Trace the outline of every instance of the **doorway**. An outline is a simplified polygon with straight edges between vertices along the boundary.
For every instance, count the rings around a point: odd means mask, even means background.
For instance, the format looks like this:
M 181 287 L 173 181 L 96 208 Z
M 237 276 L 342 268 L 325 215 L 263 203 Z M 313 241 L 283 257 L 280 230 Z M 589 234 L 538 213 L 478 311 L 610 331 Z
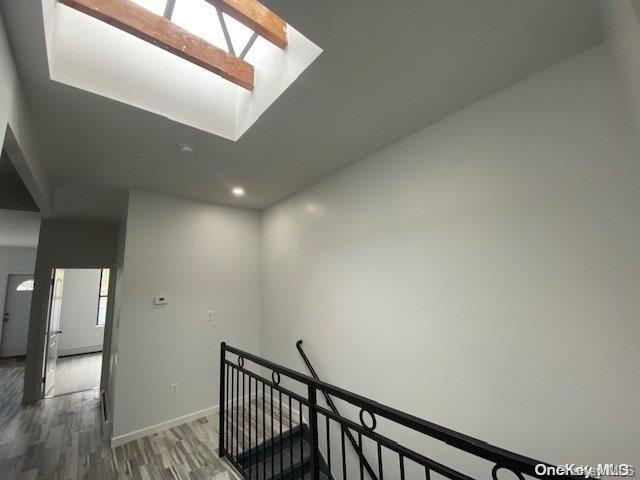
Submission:
M 9 357 L 20 357 L 26 355 L 29 320 L 32 293 L 34 282 L 34 278 L 33 274 L 9 274 L 8 276 L 3 317 L 2 336 L 0 342 L 0 357 L 4 358 Z
M 48 317 L 47 340 L 45 344 L 44 367 L 44 387 L 45 397 L 49 397 L 99 389 L 100 385 L 103 350 L 104 332 L 107 316 L 109 289 L 110 269 L 90 269 L 56 268 L 52 272 Z

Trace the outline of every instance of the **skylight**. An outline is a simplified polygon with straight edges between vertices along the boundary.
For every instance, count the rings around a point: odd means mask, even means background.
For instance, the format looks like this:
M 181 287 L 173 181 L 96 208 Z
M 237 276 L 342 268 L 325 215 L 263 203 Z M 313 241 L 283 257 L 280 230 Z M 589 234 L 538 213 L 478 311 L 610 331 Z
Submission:
M 174 7 L 170 20 L 177 25 L 198 36 L 221 49 L 228 51 L 227 45 L 221 25 L 218 17 L 216 8 L 212 5 L 203 0 L 177 0 Z
M 219 10 L 212 4 L 205 0 L 131 0 L 136 4 L 158 15 L 163 16 L 179 26 L 219 48 L 240 58 L 246 56 L 257 35 L 252 29 L 244 25 L 237 20 Z
M 56 81 L 92 92 L 235 141 L 254 124 L 261 115 L 322 52 L 320 48 L 257 0 L 42 0 L 50 78 Z

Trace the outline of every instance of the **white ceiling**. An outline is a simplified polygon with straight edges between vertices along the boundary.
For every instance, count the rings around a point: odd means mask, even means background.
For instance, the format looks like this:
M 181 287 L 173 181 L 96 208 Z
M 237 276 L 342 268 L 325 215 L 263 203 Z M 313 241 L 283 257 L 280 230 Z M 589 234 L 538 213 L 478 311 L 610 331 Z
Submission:
M 0 6 L 37 126 L 49 174 L 57 188 L 65 187 L 68 215 L 106 215 L 95 206 L 122 202 L 124 188 L 134 188 L 259 209 L 263 208 L 472 103 L 603 41 L 597 0 L 273 0 L 264 2 L 325 51 L 238 142 L 228 141 L 150 113 L 48 80 L 40 1 L 0 0 Z M 184 142 L 196 145 L 199 151 L 192 158 L 179 154 L 176 147 Z M 230 186 L 244 184 L 248 195 L 243 200 L 231 197 Z
M 35 248 L 38 243 L 38 238 L 40 226 L 40 215 L 39 213 L 0 209 L 0 247 L 30 247 Z

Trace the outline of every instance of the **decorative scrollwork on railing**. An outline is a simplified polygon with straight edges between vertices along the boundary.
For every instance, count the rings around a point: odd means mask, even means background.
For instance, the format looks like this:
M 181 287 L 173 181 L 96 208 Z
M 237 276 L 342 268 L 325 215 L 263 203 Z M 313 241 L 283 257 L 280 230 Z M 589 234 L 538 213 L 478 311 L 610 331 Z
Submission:
M 359 416 L 360 422 L 364 428 L 365 428 L 370 431 L 374 431 L 377 425 L 377 420 L 374 414 L 363 408 L 360 411 Z M 365 420 L 364 415 L 365 411 L 370 417 L 371 421 L 371 425 L 368 425 L 366 421 Z
M 333 477 L 340 469 L 340 454 L 331 456 L 331 447 L 341 446 L 341 458 L 344 459 L 347 439 L 355 451 L 361 478 L 380 479 L 384 477 L 405 478 L 405 470 L 414 473 L 424 469 L 419 478 L 430 480 L 433 473 L 447 480 L 475 480 L 470 476 L 397 442 L 377 429 L 377 418 L 381 418 L 384 426 L 397 425 L 446 444 L 457 451 L 474 456 L 491 466 L 491 480 L 527 480 L 559 478 L 559 475 L 538 473 L 541 462 L 501 448 L 384 405 L 320 380 L 304 351 L 299 340 L 296 345 L 312 376 L 306 376 L 294 370 L 225 344 L 221 344 L 220 397 L 218 452 L 221 457 L 227 457 L 244 479 L 250 480 L 251 472 L 261 469 L 266 473 L 266 466 L 275 467 L 276 450 L 280 450 L 279 458 L 283 460 L 285 448 L 291 450 L 289 457 L 293 459 L 292 448 L 300 449 L 300 459 L 309 454 L 309 472 L 304 470 L 304 476 L 314 480 Z M 277 437 L 273 428 L 275 409 L 281 427 L 286 422 L 290 427 L 294 421 L 305 428 L 304 434 L 294 435 L 290 428 L 287 438 L 281 429 Z M 340 414 L 332 398 L 338 399 L 359 412 L 359 421 Z M 395 471 L 399 467 L 400 475 L 383 475 L 388 456 L 396 456 Z M 285 385 L 294 382 L 307 387 L 307 396 L 282 386 L 282 378 Z M 245 387 L 248 383 L 249 402 L 248 431 L 244 423 L 246 415 L 237 413 L 245 411 Z M 563 475 L 563 480 L 598 480 L 576 475 Z M 260 374 L 244 366 L 245 360 L 251 365 L 264 368 Z M 267 425 L 272 426 L 268 444 L 265 435 Z M 258 420 L 262 420 L 262 441 L 258 434 Z M 260 461 L 258 452 L 270 452 L 271 458 L 267 459 L 265 454 Z M 342 462 L 341 478 L 346 475 L 346 461 Z M 308 414 L 308 424 L 303 419 L 304 408 Z M 323 396 L 328 408 L 317 401 Z M 270 477 L 282 476 L 273 470 Z M 369 447 L 377 446 L 363 451 L 365 441 Z M 279 472 L 283 472 L 285 466 L 281 463 Z M 257 397 L 260 386 L 263 395 Z M 267 387 L 270 393 L 267 405 Z M 292 411 L 297 411 L 297 418 L 293 416 Z M 264 422 L 269 415 L 272 421 Z M 234 356 L 226 359 L 227 353 Z M 552 464 L 543 464 L 554 469 Z
M 500 469 L 504 469 L 509 471 L 511 472 L 518 477 L 519 480 L 525 480 L 523 475 L 519 472 L 512 469 L 503 465 L 497 464 L 493 467 L 491 474 L 493 479 L 494 480 L 499 480 L 498 477 L 497 473 Z

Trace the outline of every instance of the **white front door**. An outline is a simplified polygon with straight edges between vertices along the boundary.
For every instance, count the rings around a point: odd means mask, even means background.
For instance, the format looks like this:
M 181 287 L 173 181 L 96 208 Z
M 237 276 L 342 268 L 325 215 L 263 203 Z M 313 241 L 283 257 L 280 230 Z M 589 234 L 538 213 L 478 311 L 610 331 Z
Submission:
M 4 357 L 21 356 L 26 354 L 30 310 L 33 286 L 33 274 L 10 274 L 8 278 L 3 321 L 2 335 L 0 349 L 0 356 Z

